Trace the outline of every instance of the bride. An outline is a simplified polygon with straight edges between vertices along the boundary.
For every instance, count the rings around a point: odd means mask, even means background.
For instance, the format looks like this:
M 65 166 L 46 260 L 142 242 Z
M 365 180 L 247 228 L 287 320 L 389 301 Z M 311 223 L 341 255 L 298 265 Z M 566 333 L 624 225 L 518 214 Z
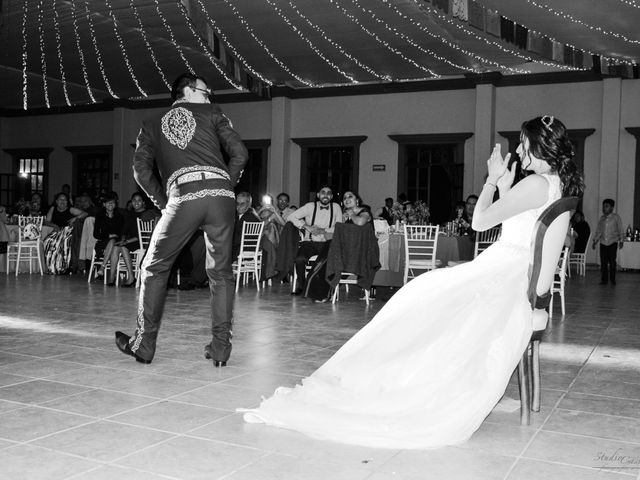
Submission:
M 488 176 L 478 200 L 473 218 L 473 229 L 482 231 L 503 223 L 502 238 L 471 262 L 426 273 L 411 281 L 396 293 L 371 321 L 315 372 L 293 388 L 280 387 L 256 409 L 241 409 L 247 422 L 262 423 L 303 432 L 316 438 L 357 445 L 390 448 L 432 448 L 464 442 L 473 434 L 500 399 L 531 335 L 531 309 L 526 296 L 530 241 L 535 221 L 548 205 L 563 196 L 582 195 L 583 183 L 572 159 L 573 151 L 564 125 L 552 116 L 536 117 L 523 124 L 518 151 L 522 169 L 532 173 L 514 185 L 515 162 L 508 169 L 510 154 L 503 157 L 498 143 L 487 162 Z M 500 198 L 492 203 L 497 188 Z

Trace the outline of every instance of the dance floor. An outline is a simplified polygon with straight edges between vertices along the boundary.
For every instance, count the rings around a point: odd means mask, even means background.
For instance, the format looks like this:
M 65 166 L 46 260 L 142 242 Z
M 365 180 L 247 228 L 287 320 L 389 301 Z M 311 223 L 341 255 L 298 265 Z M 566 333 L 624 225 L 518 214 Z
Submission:
M 151 365 L 142 365 L 116 351 L 113 331 L 133 332 L 137 290 L 86 283 L 84 278 L 31 275 L 0 275 L 0 479 L 130 479 L 217 479 L 240 480 L 299 479 L 341 480 L 432 479 L 640 479 L 640 274 L 620 272 L 617 287 L 598 285 L 599 273 L 590 269 L 585 277 L 572 277 L 567 284 L 567 315 L 561 317 L 559 300 L 555 302 L 553 318 L 541 348 L 543 393 L 541 412 L 533 414 L 530 427 L 519 426 L 519 411 L 495 410 L 466 444 L 434 450 L 382 450 L 317 441 L 299 434 L 271 427 L 245 424 L 235 408 L 255 406 L 279 385 L 291 386 L 313 371 L 381 308 L 385 301 L 377 299 L 367 308 L 354 291 L 334 306 L 289 296 L 287 285 L 276 285 L 258 293 L 253 286 L 242 288 L 237 296 L 233 354 L 227 368 L 214 369 L 201 353 L 209 338 L 208 290 L 169 291 L 156 358 Z M 506 395 L 517 400 L 517 385 L 513 378 Z

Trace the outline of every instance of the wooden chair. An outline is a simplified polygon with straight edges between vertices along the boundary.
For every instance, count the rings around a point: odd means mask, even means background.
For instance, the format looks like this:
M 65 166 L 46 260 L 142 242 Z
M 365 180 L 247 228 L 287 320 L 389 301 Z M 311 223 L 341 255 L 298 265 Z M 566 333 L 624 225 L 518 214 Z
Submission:
M 130 251 L 134 275 L 136 278 L 136 287 L 139 287 L 141 281 L 140 270 L 144 256 L 150 243 L 153 230 L 155 226 L 156 220 L 154 219 L 148 221 L 144 221 L 139 218 L 136 218 L 137 223 L 138 237 L 140 247 L 131 253 Z M 121 256 L 117 264 L 116 285 L 119 285 L 119 280 L 121 273 L 126 270 L 126 265 Z
M 475 258 L 481 253 L 498 240 L 500 236 L 501 232 L 501 227 L 497 226 L 481 232 L 476 232 L 476 236 L 474 250 L 474 254 L 473 258 Z
M 262 236 L 264 226 L 264 222 L 244 222 L 243 224 L 240 251 L 236 261 L 233 265 L 234 272 L 236 276 L 236 286 L 235 291 L 237 292 L 239 288 L 241 275 L 243 278 L 243 284 L 247 283 L 249 274 L 253 274 L 256 282 L 256 288 L 260 291 L 260 275 L 262 259 L 262 254 L 260 248 L 260 240 Z
M 576 273 L 584 277 L 586 273 L 586 251 L 590 244 L 592 236 L 592 233 L 590 233 L 585 246 L 585 251 L 582 253 L 571 253 L 569 257 L 568 266 L 568 272 L 570 277 L 571 266 L 576 266 Z
M 553 314 L 553 300 L 554 294 L 558 293 L 560 295 L 562 316 L 565 316 L 565 303 L 564 292 L 567 274 L 567 264 L 569 256 L 569 247 L 565 247 L 562 251 L 560 259 L 554 275 L 554 278 L 551 290 L 551 297 L 549 307 L 549 317 L 551 318 Z
M 41 242 L 42 228 L 44 217 L 40 216 L 32 217 L 19 215 L 18 220 L 18 242 L 8 242 L 7 246 L 6 269 L 8 275 L 10 268 L 10 264 L 12 260 L 16 262 L 15 269 L 15 276 L 19 274 L 19 266 L 21 261 L 29 261 L 29 274 L 33 273 L 33 266 L 32 261 L 37 259 L 41 275 L 44 274 Z
M 414 271 L 428 271 L 436 268 L 442 264 L 436 257 L 439 226 L 423 225 L 404 225 L 404 232 L 405 260 L 403 284 L 406 284 L 410 278 L 414 278 L 418 275 Z
M 540 387 L 539 344 L 542 334 L 546 328 L 549 317 L 548 308 L 550 301 L 552 284 L 560 256 L 563 248 L 570 217 L 571 210 L 576 209 L 579 199 L 575 197 L 565 197 L 551 204 L 540 216 L 535 225 L 532 237 L 530 261 L 528 275 L 529 281 L 527 294 L 532 310 L 532 326 L 533 332 L 529 344 L 523 353 L 517 369 L 518 373 L 521 407 L 521 425 L 530 425 L 530 411 L 540 411 Z

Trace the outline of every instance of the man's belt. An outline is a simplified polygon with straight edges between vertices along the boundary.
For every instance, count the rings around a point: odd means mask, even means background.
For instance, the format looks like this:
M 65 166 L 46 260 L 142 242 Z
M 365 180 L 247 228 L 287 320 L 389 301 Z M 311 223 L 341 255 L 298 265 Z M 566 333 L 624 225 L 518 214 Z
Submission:
M 204 180 L 215 179 L 220 179 L 225 180 L 226 178 L 224 176 L 214 172 L 206 171 L 197 171 L 183 174 L 177 177 L 174 182 L 174 185 L 179 186 L 187 183 Z

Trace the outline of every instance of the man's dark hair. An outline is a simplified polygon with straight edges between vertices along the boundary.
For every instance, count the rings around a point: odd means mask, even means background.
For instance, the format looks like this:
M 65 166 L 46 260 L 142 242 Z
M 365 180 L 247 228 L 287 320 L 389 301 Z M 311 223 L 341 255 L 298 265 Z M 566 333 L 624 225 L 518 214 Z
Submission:
M 287 193 L 283 192 L 282 192 L 277 195 L 276 199 L 278 199 L 282 196 L 284 196 L 286 197 L 288 202 L 290 201 L 290 197 Z
M 171 97 L 174 101 L 184 97 L 184 88 L 187 87 L 195 88 L 197 80 L 201 81 L 208 85 L 207 81 L 202 77 L 189 73 L 183 73 L 175 79 L 172 86 L 171 93 Z
M 389 197 L 385 198 L 385 204 L 388 200 L 389 201 L 393 202 L 393 198 Z
M 111 201 L 115 201 L 117 204 L 118 198 L 118 196 L 116 192 L 114 191 L 110 191 L 106 193 L 102 199 L 102 202 L 105 203 Z
M 479 197 L 477 195 L 473 194 L 469 195 L 466 199 L 466 203 L 467 202 L 471 199 L 475 199 L 477 201 Z
M 603 201 L 603 205 L 607 204 L 611 206 L 613 208 L 615 205 L 615 201 L 612 199 L 608 198 Z

